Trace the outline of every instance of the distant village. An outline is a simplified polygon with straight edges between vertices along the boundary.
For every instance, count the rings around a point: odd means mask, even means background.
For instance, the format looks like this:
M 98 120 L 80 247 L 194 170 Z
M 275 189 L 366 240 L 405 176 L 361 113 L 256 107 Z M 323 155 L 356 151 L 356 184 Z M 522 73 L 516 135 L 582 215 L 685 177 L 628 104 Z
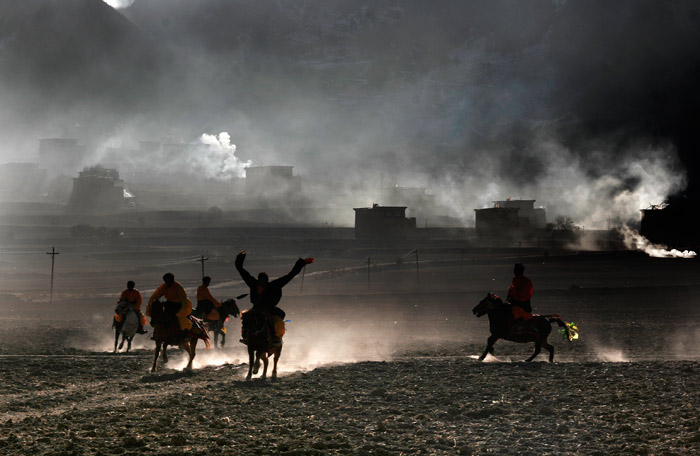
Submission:
M 114 148 L 108 150 L 102 164 L 79 167 L 86 159 L 86 148 L 72 138 L 48 138 L 39 140 L 38 162 L 16 162 L 0 164 L 0 203 L 17 223 L 60 223 L 61 217 L 76 221 L 91 222 L 97 218 L 132 213 L 142 226 L 175 223 L 179 220 L 203 218 L 210 223 L 220 221 L 225 211 L 234 211 L 239 222 L 257 225 L 285 225 L 334 226 L 335 222 L 327 219 L 329 210 L 354 214 L 354 238 L 359 239 L 408 239 L 442 235 L 461 237 L 467 229 L 478 239 L 511 241 L 552 239 L 556 236 L 574 239 L 579 229 L 569 220 L 548 221 L 545 207 L 536 207 L 534 199 L 506 198 L 492 202 L 491 207 L 473 209 L 474 219 L 470 222 L 449 215 L 449 208 L 438 206 L 435 196 L 422 187 L 383 186 L 376 202 L 368 207 L 355 207 L 350 197 L 333 207 L 319 207 L 304 194 L 302 176 L 294 175 L 293 166 L 247 166 L 245 178 L 205 179 L 195 182 L 177 173 L 162 173 L 168 176 L 133 175 L 134 184 L 127 185 L 119 171 L 119 164 L 126 152 L 166 157 L 173 160 L 187 155 L 196 144 L 164 144 L 148 141 L 141 142 L 137 151 Z M 690 241 L 692 235 L 681 221 L 690 209 L 676 203 L 641 209 L 641 232 L 654 242 Z

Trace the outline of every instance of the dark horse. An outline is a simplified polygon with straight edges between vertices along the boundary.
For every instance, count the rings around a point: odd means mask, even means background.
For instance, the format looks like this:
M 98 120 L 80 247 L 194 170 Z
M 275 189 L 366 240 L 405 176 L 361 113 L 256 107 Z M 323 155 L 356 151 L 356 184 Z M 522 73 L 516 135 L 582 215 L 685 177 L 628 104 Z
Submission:
M 281 353 L 282 347 L 282 343 L 272 344 L 274 330 L 271 324 L 268 313 L 255 309 L 251 309 L 242 313 L 241 317 L 242 323 L 242 334 L 248 348 L 249 358 L 249 369 L 246 380 L 250 380 L 253 374 L 257 374 L 260 367 L 260 361 L 262 360 L 264 364 L 263 372 L 261 378 L 265 379 L 268 366 L 268 357 L 274 354 L 272 377 L 274 380 L 277 376 L 277 364 Z
M 554 347 L 546 341 L 551 331 L 551 323 L 556 322 L 560 327 L 564 327 L 568 334 L 569 330 L 565 322 L 560 319 L 558 315 L 534 316 L 528 322 L 530 327 L 518 332 L 512 332 L 514 319 L 510 305 L 506 304 L 498 297 L 490 293 L 473 308 L 473 314 L 479 317 L 488 314 L 491 335 L 488 339 L 486 349 L 478 360 L 483 360 L 489 352 L 493 355 L 493 347 L 498 338 L 520 343 L 535 342 L 535 352 L 525 361 L 530 362 L 539 354 L 543 345 L 549 352 L 549 362 L 553 362 L 554 356 Z
M 162 348 L 163 363 L 167 363 L 168 359 L 166 349 L 168 345 L 178 346 L 184 349 L 189 355 L 189 360 L 185 370 L 192 371 L 192 365 L 196 352 L 196 347 L 198 339 L 204 340 L 208 349 L 210 345 L 209 338 L 200 319 L 190 316 L 193 326 L 191 330 L 185 331 L 181 331 L 177 317 L 172 309 L 166 309 L 165 302 L 157 301 L 152 304 L 151 310 L 152 324 L 154 328 L 153 335 L 156 344 L 154 361 L 151 372 L 155 372 L 157 367 L 157 361 Z
M 214 332 L 214 346 L 218 348 L 218 339 L 221 335 L 221 343 L 220 348 L 224 348 L 226 337 L 226 330 L 224 326 L 229 316 L 236 318 L 240 315 L 240 311 L 238 307 L 235 299 L 229 299 L 221 302 L 221 307 L 216 308 L 219 318 L 217 319 L 208 319 L 207 316 L 211 313 L 214 308 L 214 304 L 208 301 L 198 303 L 197 308 L 192 312 L 196 317 L 201 318 L 206 325 L 208 330 Z M 241 299 L 248 294 L 244 294 L 237 297 L 236 299 Z

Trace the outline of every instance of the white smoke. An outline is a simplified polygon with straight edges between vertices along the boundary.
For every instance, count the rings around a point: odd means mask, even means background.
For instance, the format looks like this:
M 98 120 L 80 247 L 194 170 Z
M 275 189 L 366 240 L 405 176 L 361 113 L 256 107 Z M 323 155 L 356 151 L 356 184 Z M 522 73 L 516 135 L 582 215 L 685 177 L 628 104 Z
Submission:
M 240 177 L 245 177 L 245 168 L 251 166 L 252 161 L 240 161 L 235 155 L 236 145 L 230 143 L 231 139 L 228 132 L 221 132 L 218 136 L 205 133 L 200 137 L 200 142 L 208 147 L 201 152 L 197 161 L 208 164 L 202 167 L 207 177 L 211 178 Z
M 134 3 L 135 0 L 103 0 L 104 2 L 110 6 L 115 9 L 119 9 L 126 8 L 130 6 Z
M 624 242 L 628 248 L 635 248 L 648 254 L 649 256 L 659 258 L 696 258 L 696 252 L 687 250 L 681 251 L 674 249 L 669 249 L 666 245 L 652 243 L 647 239 L 635 230 L 625 225 L 623 225 L 620 230 L 621 233 L 624 237 Z

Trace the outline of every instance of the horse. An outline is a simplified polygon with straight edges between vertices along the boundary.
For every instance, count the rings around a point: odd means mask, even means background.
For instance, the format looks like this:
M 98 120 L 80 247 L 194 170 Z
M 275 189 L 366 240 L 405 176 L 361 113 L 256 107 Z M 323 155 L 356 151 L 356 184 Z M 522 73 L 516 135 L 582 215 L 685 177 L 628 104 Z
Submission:
M 215 309 L 220 317 L 217 319 L 208 319 L 207 316 L 211 313 L 214 308 L 213 303 L 206 301 L 202 301 L 198 302 L 197 307 L 192 314 L 203 320 L 207 327 L 208 331 L 213 331 L 214 335 L 214 346 L 218 348 L 218 339 L 221 335 L 221 343 L 220 348 L 224 348 L 226 337 L 225 323 L 229 316 L 236 318 L 240 315 L 240 311 L 236 303 L 236 299 L 228 299 L 221 302 L 221 306 Z M 235 298 L 240 300 L 248 294 L 243 294 Z
M 520 343 L 535 342 L 535 351 L 525 362 L 531 362 L 540 352 L 543 345 L 549 352 L 549 363 L 554 361 L 554 347 L 546 341 L 551 331 L 551 324 L 556 322 L 560 327 L 564 327 L 568 336 L 570 331 L 565 322 L 560 319 L 558 315 L 534 315 L 532 319 L 528 321 L 529 327 L 527 331 L 517 332 L 512 331 L 514 318 L 510 306 L 502 301 L 498 296 L 489 293 L 472 310 L 473 314 L 480 317 L 487 313 L 491 335 L 488 339 L 486 349 L 479 358 L 481 362 L 489 352 L 493 355 L 493 347 L 498 338 Z
M 120 301 L 115 312 L 122 315 L 122 322 L 114 321 L 113 326 L 115 330 L 114 353 L 116 353 L 123 348 L 125 341 L 127 342 L 126 354 L 131 349 L 132 341 L 139 325 L 139 318 L 137 313 L 129 302 L 125 301 Z M 122 337 L 121 343 L 118 345 L 120 334 Z
M 193 360 L 196 354 L 196 346 L 199 338 L 204 340 L 207 348 L 210 348 L 210 340 L 206 331 L 201 321 L 193 316 L 189 317 L 193 325 L 192 329 L 185 331 L 181 331 L 178 320 L 173 311 L 164 308 L 166 303 L 159 301 L 155 301 L 151 307 L 151 312 L 153 331 L 153 338 L 156 344 L 154 361 L 152 366 L 151 373 L 155 372 L 157 368 L 157 362 L 162 348 L 163 364 L 167 363 L 168 359 L 166 349 L 168 345 L 178 346 L 184 349 L 189 355 L 189 359 L 184 371 L 191 371 Z
M 274 330 L 271 324 L 270 319 L 268 314 L 257 309 L 251 309 L 241 314 L 243 340 L 247 346 L 249 357 L 249 369 L 246 380 L 250 380 L 253 374 L 258 374 L 261 359 L 264 365 L 261 379 L 266 379 L 266 375 L 268 367 L 268 357 L 274 354 L 273 364 L 272 379 L 277 379 L 277 366 L 279 358 L 281 354 L 282 346 L 281 342 L 276 344 L 272 344 Z

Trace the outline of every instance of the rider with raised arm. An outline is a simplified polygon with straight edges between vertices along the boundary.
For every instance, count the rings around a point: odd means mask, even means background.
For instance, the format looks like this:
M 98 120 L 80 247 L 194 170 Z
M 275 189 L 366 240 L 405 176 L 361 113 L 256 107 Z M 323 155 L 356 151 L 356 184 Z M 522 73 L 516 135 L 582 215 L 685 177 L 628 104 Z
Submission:
M 246 255 L 246 251 L 242 251 L 236 256 L 235 265 L 242 278 L 250 290 L 250 299 L 254 309 L 262 311 L 269 315 L 274 329 L 274 337 L 273 344 L 281 343 L 281 339 L 285 332 L 284 320 L 285 312 L 277 306 L 281 299 L 282 295 L 282 288 L 292 280 L 295 276 L 299 274 L 305 265 L 313 261 L 312 259 L 298 259 L 291 270 L 288 274 L 274 280 L 270 281 L 268 276 L 264 271 L 258 274 L 257 279 L 252 276 L 243 266 Z M 241 339 L 242 343 L 246 343 L 245 339 Z
M 534 291 L 532 283 L 530 279 L 524 275 L 524 266 L 520 263 L 514 264 L 514 276 L 511 284 L 508 290 L 507 297 L 508 302 L 510 302 L 512 311 L 514 318 L 514 328 L 521 330 L 527 328 L 527 321 L 533 318 L 530 300 Z
M 120 306 L 116 307 L 114 319 L 117 324 L 121 324 L 125 315 L 120 311 L 122 303 L 128 303 L 137 314 L 139 322 L 137 333 L 144 334 L 148 331 L 143 329 L 147 322 L 145 315 L 141 312 L 142 300 L 142 296 L 139 290 L 135 289 L 135 282 L 131 280 L 127 282 L 127 287 L 121 294 L 119 300 Z
M 180 283 L 176 282 L 172 273 L 166 273 L 163 277 L 164 283 L 158 287 L 148 301 L 146 312 L 146 316 L 151 316 L 151 308 L 153 303 L 163 296 L 166 298 L 164 308 L 166 312 L 174 314 L 177 318 L 180 330 L 191 330 L 192 324 L 188 317 L 192 312 L 192 305 L 185 290 Z M 150 323 L 153 325 L 153 321 Z

